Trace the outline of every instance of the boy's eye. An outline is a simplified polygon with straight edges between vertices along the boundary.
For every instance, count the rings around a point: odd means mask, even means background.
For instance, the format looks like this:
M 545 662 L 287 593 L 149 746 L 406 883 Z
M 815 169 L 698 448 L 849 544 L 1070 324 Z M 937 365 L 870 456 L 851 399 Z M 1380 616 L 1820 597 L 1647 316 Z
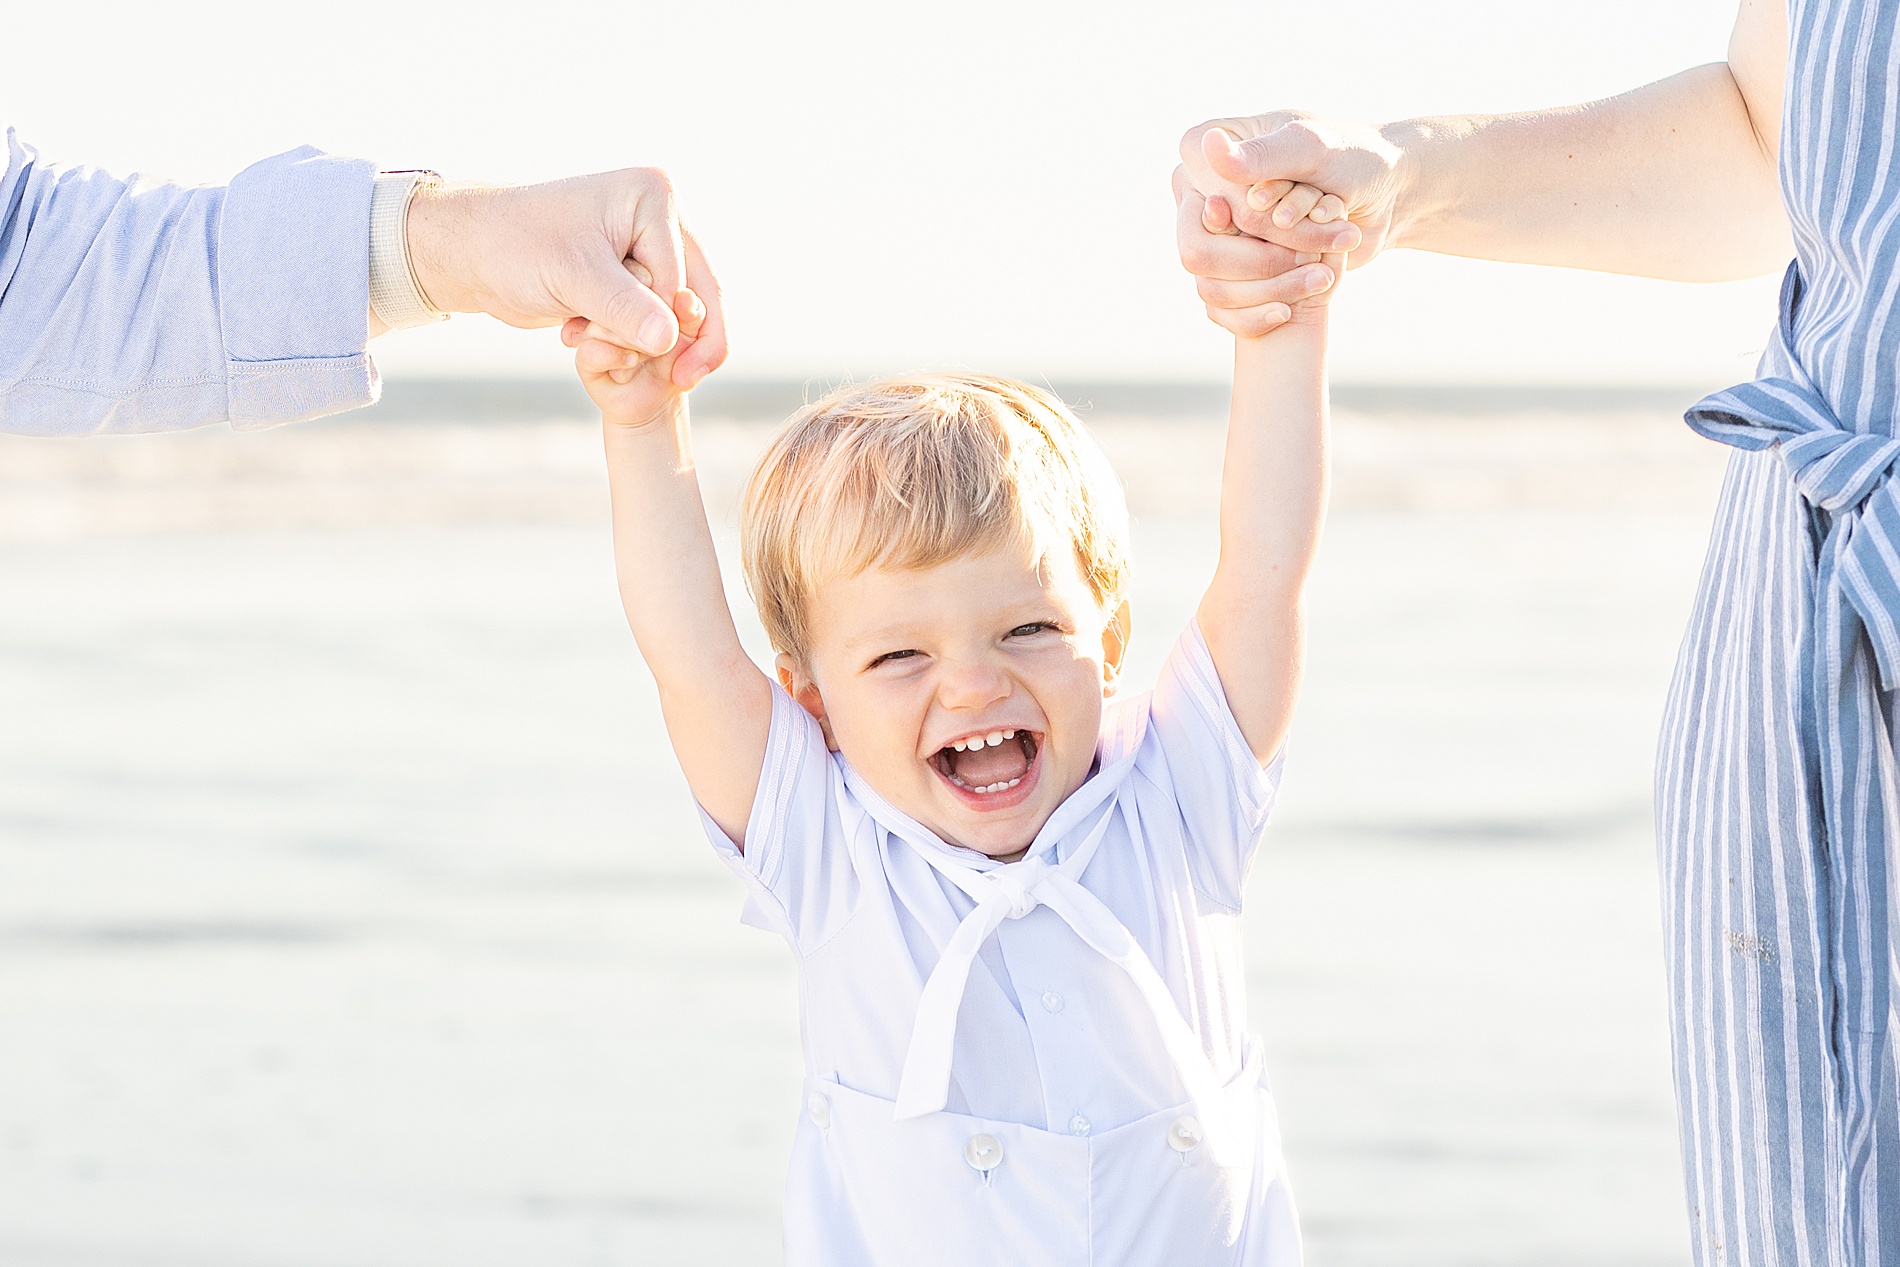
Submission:
M 876 668 L 888 662 L 896 661 L 913 658 L 919 654 L 915 649 L 905 649 L 880 655 L 873 659 L 867 667 Z
M 1055 626 L 1047 622 L 1031 622 L 1014 628 L 1009 632 L 1009 637 L 1028 637 L 1043 632 L 1055 629 Z

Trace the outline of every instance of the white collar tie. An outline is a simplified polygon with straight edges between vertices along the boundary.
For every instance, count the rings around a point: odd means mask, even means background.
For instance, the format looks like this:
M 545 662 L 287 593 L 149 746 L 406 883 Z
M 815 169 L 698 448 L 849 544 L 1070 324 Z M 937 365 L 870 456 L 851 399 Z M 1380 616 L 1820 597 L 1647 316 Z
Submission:
M 1112 797 L 1082 843 L 1068 858 L 1052 865 L 1044 855 L 1053 844 L 1017 862 L 984 869 L 943 849 L 919 850 L 932 867 L 976 901 L 976 907 L 958 924 L 923 989 L 896 1101 L 895 1119 L 903 1121 L 941 1110 L 946 1106 L 958 1012 L 976 954 L 1005 919 L 1025 917 L 1039 906 L 1048 906 L 1090 947 L 1122 968 L 1132 979 L 1153 1014 L 1165 1046 L 1193 1101 L 1208 1115 L 1222 1094 L 1219 1081 L 1200 1041 L 1183 1018 L 1164 981 L 1134 937 L 1106 905 L 1078 882 L 1120 809 Z

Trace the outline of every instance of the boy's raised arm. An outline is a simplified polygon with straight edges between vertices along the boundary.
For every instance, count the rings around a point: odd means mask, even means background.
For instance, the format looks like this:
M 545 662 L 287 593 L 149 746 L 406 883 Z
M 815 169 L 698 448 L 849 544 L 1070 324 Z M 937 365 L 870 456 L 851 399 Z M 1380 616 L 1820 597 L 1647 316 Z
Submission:
M 728 606 L 692 458 L 686 398 L 671 383 L 672 363 L 693 340 L 684 336 L 672 354 L 631 369 L 593 371 L 592 365 L 617 364 L 618 350 L 583 343 L 576 356 L 583 383 L 602 412 L 611 489 L 614 544 L 619 587 L 629 624 L 658 688 L 668 733 L 696 799 L 722 830 L 741 846 L 762 769 L 772 709 L 769 681 L 743 650 Z
M 1220 553 L 1216 571 L 1196 616 L 1230 707 L 1252 752 L 1263 764 L 1277 754 L 1285 740 L 1303 666 L 1304 637 L 1303 589 L 1317 546 L 1327 493 L 1327 304 L 1331 279 L 1344 271 L 1340 257 L 1327 257 L 1313 279 L 1321 288 L 1288 307 L 1274 299 L 1262 302 L 1250 324 L 1244 307 L 1250 288 L 1277 295 L 1264 277 L 1199 282 L 1202 296 L 1236 334 L 1233 388 L 1220 498 Z M 1219 218 L 1223 208 L 1206 209 L 1198 193 L 1178 188 L 1183 226 Z M 1276 272 L 1321 263 L 1321 257 L 1285 254 Z

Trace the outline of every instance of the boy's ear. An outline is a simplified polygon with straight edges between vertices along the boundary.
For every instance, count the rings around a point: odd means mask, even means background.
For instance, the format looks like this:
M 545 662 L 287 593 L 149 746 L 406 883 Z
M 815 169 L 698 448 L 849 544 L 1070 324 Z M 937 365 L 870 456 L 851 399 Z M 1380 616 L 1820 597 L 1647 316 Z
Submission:
M 821 695 L 816 684 L 802 665 L 788 653 L 779 653 L 774 661 L 779 682 L 788 694 L 818 722 L 829 750 L 838 751 Z
M 1130 603 L 1124 599 L 1104 628 L 1103 637 L 1104 663 L 1104 697 L 1112 695 L 1117 687 L 1119 675 L 1132 630 L 1132 612 Z

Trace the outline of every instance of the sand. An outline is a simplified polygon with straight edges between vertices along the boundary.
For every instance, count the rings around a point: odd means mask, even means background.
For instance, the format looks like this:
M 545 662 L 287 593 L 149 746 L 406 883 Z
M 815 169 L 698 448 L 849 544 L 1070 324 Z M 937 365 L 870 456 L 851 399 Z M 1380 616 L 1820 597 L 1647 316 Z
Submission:
M 740 889 L 704 849 L 613 596 L 592 427 L 558 419 L 537 425 L 314 426 L 261 436 L 0 444 L 0 1262 L 10 1267 L 496 1267 L 778 1261 L 776 1211 L 799 1079 L 795 1000 L 783 945 L 737 923 Z M 1654 733 L 1722 459 L 1666 415 L 1574 413 L 1493 417 L 1342 416 L 1338 504 L 1313 597 L 1313 660 L 1280 808 L 1250 891 L 1251 1007 L 1267 1045 L 1314 1266 L 1681 1263 L 1688 1258 L 1670 1094 L 1648 792 Z M 1136 682 L 1149 677 L 1212 566 L 1210 421 L 1100 418 L 1137 510 Z M 700 446 L 714 502 L 727 506 L 761 429 L 709 420 Z

